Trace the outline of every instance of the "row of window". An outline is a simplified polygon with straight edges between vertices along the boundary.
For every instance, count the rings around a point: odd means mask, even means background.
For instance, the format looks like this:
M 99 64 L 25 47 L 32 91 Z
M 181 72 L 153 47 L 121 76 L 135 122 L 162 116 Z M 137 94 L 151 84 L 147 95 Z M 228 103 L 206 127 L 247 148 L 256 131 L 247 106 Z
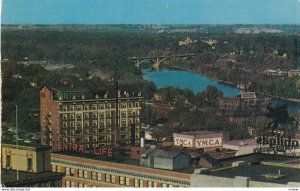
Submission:
M 82 124 L 82 122 L 68 121 L 70 122 L 63 122 L 62 125 L 63 128 L 73 127 L 77 126 L 75 127 L 80 128 L 83 126 L 86 127 L 90 127 L 90 125 L 93 127 L 99 127 L 97 126 L 104 128 L 106 124 L 108 126 L 112 125 L 112 120 L 110 119 L 106 119 L 108 120 L 92 120 L 91 123 L 91 125 L 89 120 L 84 120 Z M 140 118 L 138 117 L 134 118 L 133 120 L 133 118 L 125 119 L 121 119 L 121 124 L 119 119 L 118 121 L 121 126 L 122 125 L 137 123 L 140 123 Z
M 122 176 L 118 176 L 118 179 L 116 175 L 103 173 L 92 171 L 92 172 L 80 169 L 79 168 L 77 177 L 90 180 L 103 182 L 108 183 L 116 184 L 118 185 L 131 186 L 130 183 L 130 178 L 128 177 Z M 160 183 L 155 181 L 149 181 L 141 179 L 135 178 L 133 179 L 134 183 L 133 187 L 165 187 L 163 188 L 170 187 L 179 187 L 177 186 L 176 186 L 164 183 Z M 65 169 L 66 176 L 75 176 L 75 169 L 67 167 Z M 65 183 L 66 187 L 77 187 L 77 185 L 73 182 L 67 180 Z M 52 165 L 52 170 L 53 172 L 57 172 L 59 171 L 61 167 L 54 165 Z M 84 184 L 83 184 L 79 182 L 78 187 L 88 187 L 88 185 Z M 90 172 L 90 177 L 89 175 Z
M 76 105 L 62 106 L 62 111 L 73 111 L 90 110 L 97 110 L 108 109 L 112 109 L 112 104 L 110 103 L 106 103 L 108 104 L 94 104 L 88 105 L 90 104 L 80 105 Z M 119 108 L 138 108 L 140 107 L 140 103 L 138 102 L 134 102 L 136 103 L 129 102 L 131 103 L 119 103 Z
M 75 119 L 76 116 L 77 121 L 78 120 L 81 120 L 82 118 L 87 119 L 92 118 L 97 119 L 99 114 L 99 118 L 107 118 L 112 117 L 112 113 L 111 111 L 107 111 L 105 112 L 86 112 L 82 114 L 77 114 L 75 115 L 75 113 L 66 114 L 62 114 L 62 119 L 64 120 L 71 119 Z M 123 117 L 125 118 L 129 116 L 138 115 L 140 114 L 140 111 L 138 110 L 132 110 L 128 111 L 128 115 L 127 116 L 127 111 L 119 111 L 119 116 Z

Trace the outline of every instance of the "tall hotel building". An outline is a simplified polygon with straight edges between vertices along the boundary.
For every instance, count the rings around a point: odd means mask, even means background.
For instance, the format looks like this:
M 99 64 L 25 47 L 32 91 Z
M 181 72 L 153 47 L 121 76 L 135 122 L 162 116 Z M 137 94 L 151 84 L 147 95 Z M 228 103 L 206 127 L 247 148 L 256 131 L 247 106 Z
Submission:
M 124 90 L 119 90 L 116 94 L 113 88 L 99 89 L 95 88 L 90 90 L 84 89 L 76 89 L 70 86 L 62 86 L 62 88 L 51 88 L 45 87 L 40 90 L 40 112 L 41 144 L 52 146 L 52 151 L 59 151 L 62 143 L 84 145 L 87 149 L 104 146 L 113 146 L 117 144 L 129 144 L 131 139 L 131 133 L 138 141 L 141 125 L 141 105 L 142 97 L 140 92 L 128 92 Z M 118 110 L 118 116 L 115 115 Z M 118 122 L 115 118 L 119 118 Z

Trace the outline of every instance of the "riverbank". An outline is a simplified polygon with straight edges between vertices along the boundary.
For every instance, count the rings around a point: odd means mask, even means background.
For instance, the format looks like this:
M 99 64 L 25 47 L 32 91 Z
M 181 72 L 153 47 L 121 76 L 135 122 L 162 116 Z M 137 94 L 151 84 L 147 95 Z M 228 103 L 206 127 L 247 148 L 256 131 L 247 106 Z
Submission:
M 170 69 L 174 69 L 186 71 L 198 74 L 208 79 L 219 82 L 220 83 L 228 86 L 233 87 L 237 89 L 241 90 L 243 90 L 239 88 L 234 84 L 232 82 L 220 80 L 221 79 L 212 78 L 204 74 L 199 70 L 192 70 L 180 67 L 175 66 L 171 66 Z M 257 94 L 269 97 L 275 99 L 286 101 L 293 103 L 300 104 L 300 99 L 292 98 L 285 98 L 280 96 L 276 96 L 259 92 L 256 92 Z
M 259 92 L 256 92 L 257 94 L 269 97 L 275 99 L 282 100 L 295 103 L 300 104 L 300 99 L 289 98 L 285 98 L 278 96 L 271 95 Z

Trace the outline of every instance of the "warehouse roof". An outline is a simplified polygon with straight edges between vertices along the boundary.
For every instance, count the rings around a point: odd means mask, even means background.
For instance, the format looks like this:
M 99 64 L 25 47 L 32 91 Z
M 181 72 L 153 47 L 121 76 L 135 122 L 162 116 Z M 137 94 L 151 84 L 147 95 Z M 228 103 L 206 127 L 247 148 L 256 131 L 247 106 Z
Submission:
M 257 181 L 269 182 L 271 183 L 286 184 L 289 182 L 300 182 L 300 169 L 276 166 L 260 164 L 256 165 L 249 165 L 236 167 L 220 169 L 214 170 L 208 173 L 211 174 L 209 175 L 221 177 L 234 178 L 235 176 L 239 176 L 248 177 L 252 180 Z

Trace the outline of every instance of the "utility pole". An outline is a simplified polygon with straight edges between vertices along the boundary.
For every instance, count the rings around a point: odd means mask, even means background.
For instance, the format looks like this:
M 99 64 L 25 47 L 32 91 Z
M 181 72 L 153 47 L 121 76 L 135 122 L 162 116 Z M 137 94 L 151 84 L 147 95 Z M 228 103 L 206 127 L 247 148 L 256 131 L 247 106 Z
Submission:
M 119 113 L 118 104 L 118 87 L 119 89 L 118 84 L 118 77 L 116 69 L 116 65 L 114 68 L 114 78 L 115 94 L 115 106 L 116 104 L 115 109 L 115 118 L 116 122 L 115 123 L 114 140 L 114 146 L 117 146 L 118 145 L 117 141 L 118 143 L 119 133 L 119 116 L 118 111 Z
M 15 105 L 16 109 L 16 142 L 17 156 L 17 167 L 16 165 L 17 171 L 17 182 L 19 179 L 19 171 L 18 167 L 19 159 L 19 155 L 18 157 L 19 152 L 17 151 L 19 151 L 18 144 L 18 105 Z

